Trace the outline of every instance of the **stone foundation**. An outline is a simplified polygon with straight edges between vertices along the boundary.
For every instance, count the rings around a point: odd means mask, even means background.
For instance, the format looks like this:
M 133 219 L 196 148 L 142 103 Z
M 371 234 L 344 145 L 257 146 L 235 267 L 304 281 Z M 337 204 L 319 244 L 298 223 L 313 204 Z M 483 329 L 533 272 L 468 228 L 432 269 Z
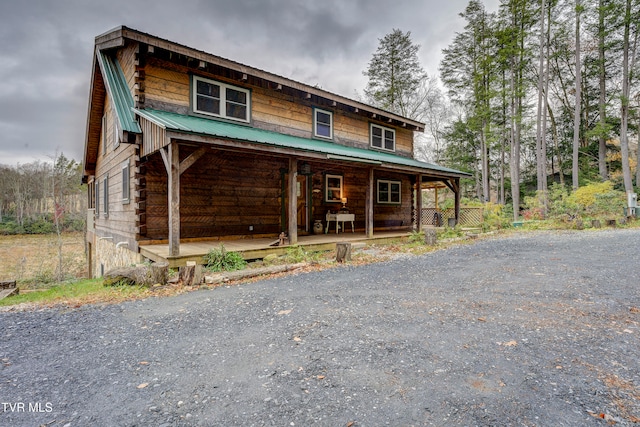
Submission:
M 114 244 L 113 239 L 107 239 L 96 237 L 95 248 L 94 277 L 101 277 L 107 271 L 111 269 L 129 266 L 144 262 L 140 254 L 129 249 L 129 246 L 123 245 L 118 248 L 116 241 Z

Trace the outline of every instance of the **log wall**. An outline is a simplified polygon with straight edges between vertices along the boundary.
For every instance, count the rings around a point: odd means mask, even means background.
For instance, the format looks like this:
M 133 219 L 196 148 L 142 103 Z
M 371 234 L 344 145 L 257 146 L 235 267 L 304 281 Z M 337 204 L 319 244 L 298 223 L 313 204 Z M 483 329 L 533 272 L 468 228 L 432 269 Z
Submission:
M 325 163 L 314 163 L 312 167 L 312 189 L 319 190 L 312 194 L 312 220 L 321 220 L 326 227 L 325 216 L 328 211 L 334 212 L 341 209 L 342 203 L 324 202 L 325 193 L 324 182 L 326 174 L 343 175 L 343 197 L 347 198 L 346 208 L 355 215 L 355 228 L 361 231 L 365 230 L 366 193 L 368 177 L 368 167 L 356 168 L 352 166 L 338 165 L 333 165 Z M 389 173 L 381 171 L 374 171 L 374 186 L 378 179 L 401 181 L 401 205 L 388 205 L 375 203 L 376 191 L 374 187 L 374 226 L 376 230 L 403 228 L 411 226 L 412 201 L 411 197 L 412 189 L 410 177 L 403 174 Z
M 276 235 L 286 227 L 282 220 L 282 201 L 283 181 L 288 162 L 286 158 L 270 157 L 248 153 L 236 153 L 212 149 L 182 174 L 180 195 L 181 239 L 198 238 L 215 238 L 224 236 L 257 237 Z M 364 167 L 357 168 L 350 165 L 316 162 L 310 164 L 312 173 L 309 177 L 312 189 L 321 190 L 311 194 L 311 228 L 314 220 L 321 220 L 325 226 L 325 213 L 341 209 L 341 203 L 328 203 L 324 201 L 324 183 L 325 173 L 343 175 L 344 197 L 348 198 L 347 208 L 355 215 L 355 227 L 359 230 L 365 229 L 365 203 L 368 168 Z M 144 160 L 143 168 L 146 172 L 144 177 L 145 211 L 141 218 L 145 225 L 145 234 L 140 238 L 152 240 L 166 240 L 168 236 L 167 177 L 161 157 L 157 153 Z M 411 179 L 408 175 L 376 171 L 374 175 L 375 179 L 397 180 L 402 182 L 402 205 L 374 205 L 375 230 L 406 228 L 411 227 L 412 197 Z M 180 150 L 181 161 L 197 148 L 181 145 Z
M 313 107 L 333 112 L 334 128 L 334 143 L 361 148 L 369 148 L 369 126 L 371 122 L 388 127 L 388 123 L 382 122 L 326 105 L 320 105 L 306 99 L 298 99 L 276 90 L 253 86 L 197 71 L 198 75 L 234 85 L 251 89 L 251 122 L 254 127 L 312 139 L 313 115 Z M 188 114 L 190 106 L 190 73 L 195 70 L 151 56 L 146 58 L 145 71 L 145 107 L 171 111 L 182 114 Z M 396 154 L 411 157 L 413 150 L 413 131 L 403 128 L 396 128 Z
M 99 213 L 96 217 L 95 221 L 96 237 L 111 240 L 114 244 L 123 241 L 128 242 L 130 250 L 137 250 L 136 236 L 137 230 L 136 204 L 139 196 L 136 191 L 136 167 L 139 160 L 139 153 L 137 145 L 121 143 L 116 146 L 115 122 L 116 118 L 109 98 L 107 95 L 104 110 L 106 117 L 106 142 L 101 135 L 95 174 L 96 185 L 99 185 L 100 206 Z M 129 200 L 124 202 L 122 190 L 122 166 L 126 161 L 129 165 Z M 106 216 L 103 202 L 104 192 L 103 181 L 106 176 L 109 191 L 108 204 L 108 213 Z
M 181 221 L 181 238 L 215 237 L 232 235 L 247 236 L 275 235 L 281 231 L 281 176 L 280 169 L 286 167 L 286 160 L 250 154 L 239 154 L 213 150 L 202 157 L 181 175 L 180 213 Z M 167 178 L 162 160 L 158 154 L 151 155 L 145 165 L 146 171 L 146 238 L 154 240 L 166 239 L 168 235 Z M 191 147 L 181 146 L 180 155 L 181 161 L 194 151 Z

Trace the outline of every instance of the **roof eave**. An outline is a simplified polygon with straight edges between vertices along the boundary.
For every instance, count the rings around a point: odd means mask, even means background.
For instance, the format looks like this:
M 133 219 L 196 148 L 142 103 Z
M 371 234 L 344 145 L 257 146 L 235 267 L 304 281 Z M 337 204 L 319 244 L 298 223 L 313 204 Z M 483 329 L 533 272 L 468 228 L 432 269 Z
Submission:
M 119 26 L 97 37 L 96 38 L 96 46 L 101 50 L 124 46 L 126 39 L 163 49 L 213 64 L 272 82 L 276 85 L 286 86 L 316 96 L 359 110 L 365 111 L 371 114 L 372 118 L 378 118 L 383 117 L 388 120 L 399 122 L 404 126 L 412 126 L 414 131 L 423 132 L 425 127 L 424 123 L 387 111 L 371 106 L 319 88 L 302 83 L 233 61 L 202 51 L 124 26 Z
M 99 84 L 105 85 L 99 70 L 99 65 L 97 59 L 97 47 L 94 48 L 89 95 L 86 120 L 85 140 L 83 158 L 83 174 L 82 181 L 86 182 L 87 178 L 95 172 L 95 159 L 89 159 L 90 149 L 90 145 L 92 142 L 91 132 L 92 128 L 92 118 L 97 109 L 103 110 L 104 106 L 104 99 L 100 99 L 96 94 L 97 86 Z

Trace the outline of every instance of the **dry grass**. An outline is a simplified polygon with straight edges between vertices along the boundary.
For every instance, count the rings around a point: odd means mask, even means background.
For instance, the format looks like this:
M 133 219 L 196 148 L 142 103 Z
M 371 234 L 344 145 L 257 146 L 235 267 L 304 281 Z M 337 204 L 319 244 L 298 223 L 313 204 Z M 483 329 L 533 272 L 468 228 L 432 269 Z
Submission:
M 32 235 L 0 236 L 0 280 L 16 280 L 22 283 L 37 284 L 51 282 L 55 276 L 58 260 L 58 236 L 54 235 Z M 83 233 L 66 233 L 62 235 L 63 247 L 63 270 L 66 277 L 83 277 L 86 268 L 83 237 Z

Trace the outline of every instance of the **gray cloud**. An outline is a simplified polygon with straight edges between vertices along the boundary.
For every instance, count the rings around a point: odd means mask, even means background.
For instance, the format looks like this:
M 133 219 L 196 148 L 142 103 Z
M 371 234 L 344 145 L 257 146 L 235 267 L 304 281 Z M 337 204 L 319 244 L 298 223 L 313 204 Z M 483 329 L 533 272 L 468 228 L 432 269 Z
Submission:
M 37 159 L 47 160 L 57 151 L 81 161 L 83 147 L 94 37 L 118 26 L 123 25 L 243 63 L 350 97 L 363 90 L 366 80 L 362 73 L 381 38 L 395 28 L 411 32 L 414 42 L 421 45 L 420 55 L 425 69 L 431 74 L 436 74 L 441 50 L 452 40 L 454 32 L 464 26 L 458 16 L 467 4 L 467 0 L 397 0 L 393 2 L 382 0 L 326 0 L 321 2 L 301 0 L 248 0 L 216 1 L 198 0 L 177 2 L 173 0 L 112 0 L 108 2 L 88 0 L 31 0 L 26 2 L 8 1 L 0 2 L 0 164 L 13 164 Z M 489 10 L 495 10 L 498 0 L 487 1 Z

